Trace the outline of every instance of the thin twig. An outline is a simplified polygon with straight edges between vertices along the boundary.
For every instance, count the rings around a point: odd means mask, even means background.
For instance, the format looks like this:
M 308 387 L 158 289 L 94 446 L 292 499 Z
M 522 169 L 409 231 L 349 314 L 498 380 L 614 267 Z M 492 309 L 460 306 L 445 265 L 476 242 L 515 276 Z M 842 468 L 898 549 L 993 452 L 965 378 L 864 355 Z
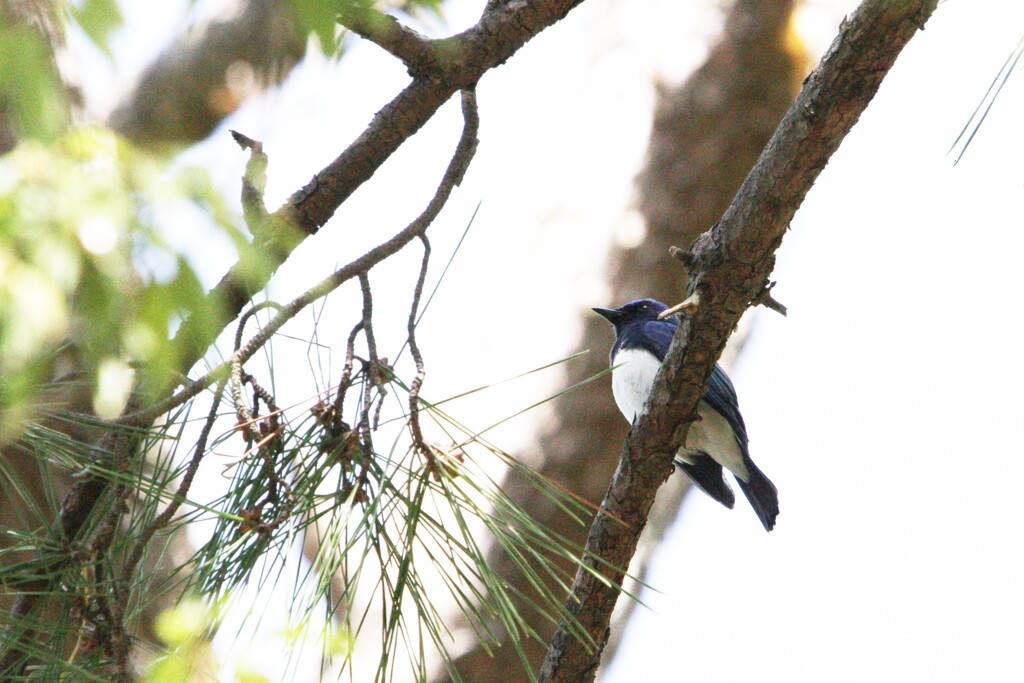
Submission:
M 333 425 L 336 430 L 342 422 L 342 416 L 345 396 L 352 382 L 352 373 L 354 366 L 354 350 L 356 337 L 363 328 L 363 322 L 361 319 L 352 329 L 347 337 L 345 362 L 340 380 L 338 386 L 336 397 L 334 403 L 334 416 Z
M 201 462 L 207 451 L 207 443 L 214 424 L 226 384 L 222 380 L 215 391 L 211 407 L 197 440 L 194 453 L 176 491 L 165 509 L 145 528 L 136 541 L 132 554 L 124 566 L 122 574 L 126 578 L 133 575 L 146 547 L 156 532 L 168 524 L 181 506 L 185 502 Z
M 368 273 L 364 272 L 359 274 L 359 281 L 362 294 L 362 322 L 364 334 L 366 338 L 370 363 L 376 363 L 378 359 L 377 349 L 375 335 L 373 330 L 372 317 L 373 310 L 372 293 L 369 282 Z
M 278 489 L 283 489 L 290 493 L 289 488 L 278 476 L 275 466 L 275 459 L 280 450 L 280 434 L 284 427 L 280 423 L 283 412 L 278 406 L 272 394 L 258 383 L 252 375 L 246 373 L 243 381 L 252 387 L 255 418 L 258 422 L 250 426 L 257 439 L 252 447 L 256 448 L 263 460 L 263 473 L 268 482 L 267 493 L 267 500 L 275 506 L 279 505 Z M 258 403 L 260 399 L 267 405 L 268 413 L 265 417 L 258 416 Z
M 424 36 L 400 23 L 397 19 L 376 9 L 372 5 L 355 2 L 346 2 L 341 4 L 338 20 L 342 25 L 363 38 L 369 40 L 400 60 L 405 64 L 411 75 L 426 74 L 437 66 L 437 57 L 431 41 Z
M 96 632 L 101 645 L 117 666 L 120 681 L 129 681 L 131 677 L 129 669 L 127 635 L 124 631 L 123 620 L 123 584 L 118 575 L 112 572 L 110 578 L 105 580 L 103 568 L 108 557 L 111 544 L 127 509 L 126 500 L 130 490 L 119 477 L 119 482 L 113 487 L 114 501 L 99 527 L 87 553 L 94 561 L 93 583 L 96 587 L 95 594 L 98 616 L 96 623 Z M 103 590 L 103 584 L 109 579 L 110 590 Z M 123 477 L 124 471 L 118 473 Z
M 130 640 L 126 631 L 124 621 L 126 593 L 124 578 L 112 574 L 110 582 L 110 599 L 101 591 L 97 592 L 105 599 L 110 632 L 110 653 L 117 667 L 118 676 L 120 681 L 127 683 L 133 680 L 130 659 Z
M 260 311 L 270 308 L 280 312 L 281 305 L 273 301 L 265 301 L 251 307 L 243 313 L 238 322 L 234 342 L 233 350 L 237 351 L 241 348 L 244 328 L 250 318 Z
M 443 207 L 455 186 L 459 185 L 474 155 L 478 142 L 479 118 L 474 90 L 468 89 L 462 92 L 464 127 L 458 144 L 435 195 L 422 214 L 395 236 L 342 267 L 295 299 L 279 308 L 278 313 L 235 354 L 239 363 L 245 363 L 287 322 L 309 305 L 333 291 L 349 280 L 369 271 L 379 263 L 396 253 L 427 229 Z M 148 423 L 192 398 L 230 373 L 234 357 L 196 380 L 174 395 L 142 410 L 126 413 L 117 423 L 125 425 L 139 425 Z
M 462 94 L 464 125 L 462 134 L 444 175 L 433 197 L 423 212 L 405 228 L 387 241 L 375 247 L 359 258 L 342 267 L 295 299 L 281 307 L 280 311 L 246 344 L 236 354 L 241 362 L 245 362 L 260 348 L 288 321 L 313 302 L 333 291 L 352 278 L 368 272 L 377 264 L 400 250 L 427 229 L 442 209 L 455 186 L 459 185 L 474 155 L 478 142 L 479 116 L 476 105 L 475 90 L 465 90 Z
M 365 377 L 368 383 L 377 389 L 379 394 L 376 400 L 376 408 L 374 412 L 373 429 L 377 428 L 384 397 L 388 394 L 387 385 L 389 379 L 386 359 L 381 359 L 378 355 L 376 341 L 372 321 L 373 306 L 372 299 L 372 294 L 367 273 L 360 273 L 359 279 L 362 295 L 363 306 L 362 311 L 362 320 L 364 335 L 366 339 L 369 358 L 365 366 Z
M 250 151 L 250 157 L 246 165 L 242 181 L 241 200 L 244 219 L 252 235 L 259 241 L 269 216 L 264 200 L 264 195 L 267 179 L 266 173 L 269 161 L 261 142 L 252 139 L 232 129 L 230 133 L 236 142 L 242 149 Z
M 414 448 L 427 460 L 427 472 L 435 476 L 439 475 L 435 456 L 432 450 L 424 441 L 419 418 L 419 394 L 425 374 L 423 358 L 417 343 L 415 331 L 417 314 L 428 267 L 431 251 L 430 242 L 425 234 L 420 236 L 424 251 L 418 278 L 415 287 L 407 325 L 407 338 L 410 351 L 416 367 L 416 375 L 411 382 L 408 394 L 409 412 L 409 419 Z
M 232 356 L 231 362 L 230 385 L 230 392 L 237 419 L 237 428 L 243 431 L 246 442 L 250 444 L 259 439 L 259 435 L 255 417 L 252 412 L 245 404 L 242 389 L 245 379 L 241 361 L 237 353 Z
M 258 396 L 265 395 L 269 397 L 269 393 L 258 384 L 252 376 L 243 372 L 243 361 L 239 359 L 238 354 L 241 344 L 245 325 L 249 319 L 259 311 L 268 308 L 280 310 L 281 306 L 275 302 L 266 301 L 252 307 L 241 316 L 238 323 L 234 343 L 234 354 L 230 360 L 231 368 L 230 376 L 231 386 L 231 394 L 238 419 L 238 427 L 245 432 L 247 442 L 251 444 L 260 439 L 260 434 L 253 411 L 246 406 L 242 394 L 242 386 L 247 383 L 252 385 Z M 264 401 L 272 405 L 272 399 L 268 398 Z M 272 411 L 277 410 L 271 406 Z
M 496 5 L 486 10 L 477 25 L 437 43 L 446 53 L 458 59 L 445 69 L 443 79 L 430 74 L 414 77 L 408 86 L 379 111 L 365 131 L 333 161 L 314 175 L 314 181 L 268 218 L 268 234 L 258 248 L 244 251 L 236 263 L 182 324 L 174 340 L 174 354 L 186 371 L 199 361 L 216 338 L 221 328 L 210 321 L 227 321 L 239 313 L 257 292 L 261 291 L 278 267 L 307 236 L 315 234 L 344 202 L 407 140 L 423 127 L 455 92 L 472 88 L 486 72 L 504 63 L 528 41 L 545 29 L 561 20 L 583 0 L 533 0 Z M 395 250 L 403 245 L 390 243 L 381 248 Z M 353 264 L 354 271 L 364 270 L 365 263 Z
M 214 384 L 230 377 L 231 361 L 226 361 L 196 380 L 190 380 L 182 390 L 145 408 L 127 412 L 114 422 L 114 426 L 142 428 L 146 425 L 153 423 L 159 417 L 183 405 Z

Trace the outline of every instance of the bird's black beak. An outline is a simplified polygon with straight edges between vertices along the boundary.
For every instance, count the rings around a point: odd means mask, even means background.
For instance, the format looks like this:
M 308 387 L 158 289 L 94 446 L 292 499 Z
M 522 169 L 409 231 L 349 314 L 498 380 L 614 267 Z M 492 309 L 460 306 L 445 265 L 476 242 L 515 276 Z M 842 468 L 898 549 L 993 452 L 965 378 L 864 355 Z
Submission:
M 600 315 L 614 325 L 619 321 L 622 315 L 621 311 L 615 309 L 611 309 L 596 307 L 592 308 L 592 310 Z

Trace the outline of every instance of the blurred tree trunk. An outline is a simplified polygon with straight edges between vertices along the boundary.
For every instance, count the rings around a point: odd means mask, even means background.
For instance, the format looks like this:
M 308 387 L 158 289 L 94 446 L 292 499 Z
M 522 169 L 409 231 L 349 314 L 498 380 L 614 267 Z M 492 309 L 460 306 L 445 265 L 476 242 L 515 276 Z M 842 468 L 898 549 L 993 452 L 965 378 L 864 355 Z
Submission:
M 258 91 L 256 86 L 280 83 L 300 60 L 306 48 L 306 36 L 294 23 L 291 4 L 285 0 L 249 0 L 236 17 L 228 21 L 214 21 L 191 29 L 166 48 L 141 76 L 135 88 L 113 112 L 109 124 L 118 132 L 134 142 L 151 147 L 180 146 L 197 142 L 209 135 L 224 118 L 238 108 L 246 97 Z M 245 83 L 250 76 L 255 80 L 250 84 Z
M 795 0 L 738 0 L 730 8 L 721 41 L 712 49 L 705 63 L 679 87 L 660 87 L 646 165 L 637 182 L 647 232 L 642 242 L 632 249 L 612 248 L 608 260 L 613 301 L 593 303 L 618 305 L 629 300 L 647 296 L 674 303 L 684 296 L 685 274 L 680 264 L 667 256 L 669 245 L 687 246 L 720 217 L 792 101 L 805 70 L 804 57 L 790 48 L 789 24 Z M 608 380 L 587 384 L 555 401 L 552 425 L 538 440 L 542 475 L 593 502 L 600 501 L 616 466 L 628 427 L 612 400 Z M 524 680 L 516 650 L 508 644 L 490 652 L 476 645 L 455 662 L 463 679 L 477 683 Z M 583 335 L 575 348 L 595 350 L 570 366 L 564 385 L 573 385 L 605 369 L 613 334 L 604 320 L 588 314 L 583 321 Z M 520 481 L 508 480 L 503 487 L 541 523 L 583 546 L 588 528 L 572 524 L 546 496 Z M 649 558 L 690 487 L 677 476 L 659 497 L 631 572 L 643 578 Z M 516 583 L 518 575 L 509 559 L 498 550 L 492 550 L 492 564 Z M 527 642 L 524 647 L 535 671 L 543 661 L 547 643 Z M 611 661 L 623 624 L 627 606 L 613 622 L 613 633 L 604 660 Z M 543 637 L 554 627 L 525 607 L 528 622 Z M 436 680 L 447 680 L 442 672 Z

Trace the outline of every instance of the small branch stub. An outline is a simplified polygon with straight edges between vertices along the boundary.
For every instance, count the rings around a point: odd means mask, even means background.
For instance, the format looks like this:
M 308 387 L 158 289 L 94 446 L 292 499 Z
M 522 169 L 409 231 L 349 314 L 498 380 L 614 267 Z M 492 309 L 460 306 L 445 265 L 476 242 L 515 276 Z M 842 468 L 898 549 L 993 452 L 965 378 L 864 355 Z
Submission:
M 663 311 L 658 315 L 658 319 L 663 320 L 679 312 L 692 313 L 696 311 L 700 305 L 700 297 L 699 292 L 694 292 L 682 302 Z
M 267 179 L 266 173 L 269 161 L 261 142 L 248 137 L 231 129 L 230 134 L 235 141 L 242 149 L 250 152 L 250 157 L 247 162 L 242 181 L 241 199 L 244 219 L 250 231 L 257 238 L 267 222 L 269 214 L 264 203 L 264 195 Z
M 776 284 L 776 281 L 768 281 L 756 297 L 751 302 L 751 306 L 755 306 L 762 305 L 776 312 L 785 317 L 787 316 L 787 307 L 772 297 L 770 293 Z
M 695 263 L 694 255 L 689 251 L 672 245 L 669 249 L 670 256 L 683 263 L 687 269 L 692 269 Z

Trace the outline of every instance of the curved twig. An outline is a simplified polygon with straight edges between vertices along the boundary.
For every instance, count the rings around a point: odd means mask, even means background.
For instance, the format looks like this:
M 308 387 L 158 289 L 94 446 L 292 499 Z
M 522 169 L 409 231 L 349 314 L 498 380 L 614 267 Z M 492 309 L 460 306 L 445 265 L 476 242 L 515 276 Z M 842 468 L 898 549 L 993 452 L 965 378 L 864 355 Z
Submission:
M 567 15 L 583 0 L 534 0 L 490 5 L 476 25 L 457 35 L 433 42 L 446 59 L 443 71 L 416 76 L 408 86 L 378 112 L 366 130 L 333 161 L 315 175 L 312 181 L 269 217 L 266 238 L 241 255 L 239 260 L 209 293 L 182 325 L 174 339 L 175 355 L 186 370 L 195 365 L 215 340 L 221 326 L 210 321 L 228 321 L 238 314 L 255 293 L 263 289 L 276 269 L 305 238 L 317 232 L 352 193 L 372 176 L 385 160 L 434 116 L 438 109 L 457 92 L 462 91 L 465 111 L 465 93 L 471 91 L 486 72 L 504 63 L 529 40 Z
M 424 251 L 418 278 L 415 287 L 407 325 L 407 338 L 410 351 L 416 367 L 416 375 L 411 382 L 408 394 L 409 414 L 409 421 L 413 439 L 413 447 L 427 460 L 427 472 L 436 476 L 440 474 L 437 469 L 436 459 L 432 450 L 424 441 L 419 418 L 420 407 L 419 402 L 419 394 L 425 374 L 424 361 L 416 340 L 415 331 L 417 314 L 427 272 L 431 251 L 430 242 L 425 234 L 420 236 Z

